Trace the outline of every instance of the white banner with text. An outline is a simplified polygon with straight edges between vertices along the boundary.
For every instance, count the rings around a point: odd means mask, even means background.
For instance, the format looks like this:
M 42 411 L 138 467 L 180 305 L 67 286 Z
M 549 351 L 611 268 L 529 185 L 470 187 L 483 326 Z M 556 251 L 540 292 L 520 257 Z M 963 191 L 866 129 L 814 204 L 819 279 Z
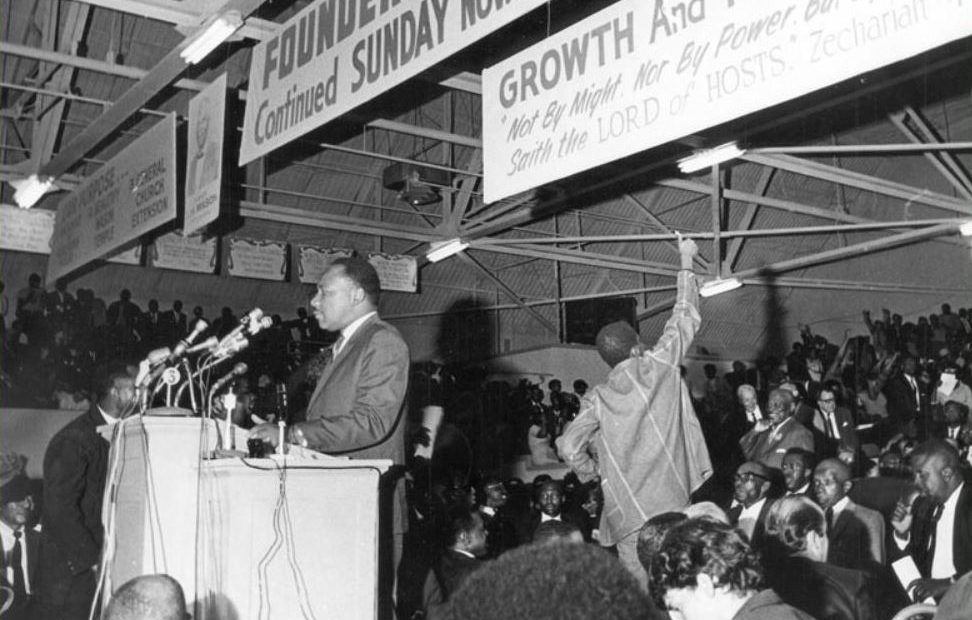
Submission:
M 176 217 L 176 160 L 175 145 L 176 117 L 174 113 L 159 122 L 84 180 L 79 187 L 59 203 L 48 263 L 47 281 L 52 282 L 130 242 Z
M 184 220 L 182 230 L 183 235 L 190 235 L 218 218 L 220 210 L 227 76 L 223 73 L 189 102 L 187 148 L 187 159 Z
M 354 252 L 350 249 L 340 248 L 326 248 L 304 245 L 298 245 L 298 281 L 307 284 L 317 284 L 332 261 L 338 258 L 352 256 Z
M 153 266 L 159 268 L 210 274 L 215 272 L 217 261 L 217 239 L 213 237 L 206 239 L 201 235 L 197 235 L 185 237 L 177 233 L 169 233 L 160 236 L 155 240 L 151 247 Z
M 283 281 L 286 276 L 287 252 L 287 243 L 236 238 L 230 238 L 227 269 L 230 275 L 235 276 L 279 281 Z
M 368 253 L 368 260 L 375 268 L 379 276 L 380 288 L 385 291 L 417 292 L 417 261 L 414 256 L 404 255 L 391 255 L 380 253 Z
M 483 71 L 484 202 L 489 203 L 622 157 L 645 150 L 972 35 L 972 4 L 967 0 L 807 0 L 771 2 L 748 0 L 623 0 Z
M 472 43 L 549 0 L 414 0 L 406 2 L 392 2 L 388 0 L 315 0 L 280 27 L 277 34 L 257 45 L 252 52 L 239 165 L 243 165 L 322 125 L 442 61 Z

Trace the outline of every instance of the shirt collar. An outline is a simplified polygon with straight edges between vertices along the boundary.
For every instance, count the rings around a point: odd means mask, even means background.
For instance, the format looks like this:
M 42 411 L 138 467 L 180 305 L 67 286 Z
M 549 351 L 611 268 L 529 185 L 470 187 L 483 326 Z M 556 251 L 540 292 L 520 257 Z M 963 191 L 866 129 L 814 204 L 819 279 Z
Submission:
M 850 501 L 848 497 L 844 495 L 839 501 L 835 503 L 833 507 L 833 513 L 838 513 L 846 509 Z
M 369 319 L 377 314 L 377 311 L 372 311 L 360 317 L 345 327 L 341 331 L 341 335 L 342 341 L 338 350 L 343 349 L 346 344 L 356 331 Z
M 465 550 L 460 549 L 456 548 L 453 548 L 453 551 L 469 558 L 475 559 L 475 555 Z
M 964 486 L 965 482 L 963 481 L 952 493 L 947 500 L 943 503 L 943 511 L 956 505 L 957 505 L 960 494 Z
M 788 495 L 793 496 L 798 495 L 802 495 L 806 494 L 809 489 L 810 483 L 808 482 L 798 489 L 794 491 L 788 492 L 787 496 Z
M 748 516 L 754 516 L 758 517 L 758 515 L 767 499 L 768 498 L 764 497 L 751 505 L 752 506 L 746 507 L 744 506 L 740 514 L 741 518 L 743 515 Z
M 98 404 L 98 410 L 104 419 L 106 424 L 111 425 L 117 423 L 120 419 L 107 414 Z

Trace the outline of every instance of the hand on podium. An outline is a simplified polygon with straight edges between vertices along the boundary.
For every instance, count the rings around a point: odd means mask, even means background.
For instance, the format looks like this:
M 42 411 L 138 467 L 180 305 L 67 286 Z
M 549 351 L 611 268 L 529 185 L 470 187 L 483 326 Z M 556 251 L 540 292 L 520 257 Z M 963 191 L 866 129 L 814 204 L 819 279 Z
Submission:
M 259 439 L 265 443 L 270 443 L 274 448 L 278 447 L 280 431 L 278 425 L 273 423 L 264 423 L 252 428 L 249 433 L 249 439 Z

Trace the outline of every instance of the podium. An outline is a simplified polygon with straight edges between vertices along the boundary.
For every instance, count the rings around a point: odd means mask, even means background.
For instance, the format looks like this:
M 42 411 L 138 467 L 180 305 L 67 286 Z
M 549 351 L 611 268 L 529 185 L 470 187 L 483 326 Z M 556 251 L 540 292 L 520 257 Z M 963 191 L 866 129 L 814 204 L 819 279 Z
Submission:
M 103 598 L 127 580 L 141 574 L 168 573 L 183 586 L 191 615 L 197 619 L 242 620 L 261 618 L 375 618 L 377 608 L 378 480 L 391 462 L 339 459 L 295 448 L 299 452 L 265 459 L 207 458 L 217 445 L 217 427 L 210 419 L 143 416 L 124 421 L 113 434 L 104 512 L 106 581 Z M 237 445 L 245 445 L 244 431 L 235 428 Z

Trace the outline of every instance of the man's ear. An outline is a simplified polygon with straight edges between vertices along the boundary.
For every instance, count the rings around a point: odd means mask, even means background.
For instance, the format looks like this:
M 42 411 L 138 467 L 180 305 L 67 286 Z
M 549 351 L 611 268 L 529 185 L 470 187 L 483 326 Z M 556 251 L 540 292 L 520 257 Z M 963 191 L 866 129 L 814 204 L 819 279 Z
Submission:
M 842 487 L 845 495 L 849 492 L 853 485 L 853 481 L 848 480 L 843 483 Z

